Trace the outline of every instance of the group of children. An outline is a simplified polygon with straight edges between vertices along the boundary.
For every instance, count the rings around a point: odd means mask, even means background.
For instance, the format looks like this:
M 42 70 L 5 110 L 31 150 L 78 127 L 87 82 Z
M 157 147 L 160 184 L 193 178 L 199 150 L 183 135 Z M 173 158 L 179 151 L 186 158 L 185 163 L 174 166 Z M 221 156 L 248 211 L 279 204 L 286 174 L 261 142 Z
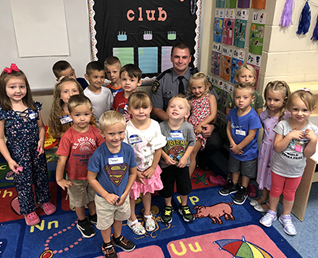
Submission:
M 104 242 L 102 248 L 105 257 L 117 257 L 114 245 L 126 251 L 133 251 L 135 244 L 121 235 L 122 221 L 127 220 L 127 224 L 135 234 L 141 235 L 156 229 L 151 212 L 151 196 L 156 190 L 165 199 L 165 205 L 160 218 L 164 224 L 171 223 L 173 210 L 172 203 L 175 182 L 181 202 L 178 211 L 187 223 L 195 219 L 186 199 L 191 190 L 191 176 L 196 166 L 196 156 L 205 146 L 205 139 L 201 134 L 205 125 L 216 120 L 216 99 L 209 91 L 210 84 L 203 73 L 194 74 L 189 81 L 188 99 L 181 94 L 171 98 L 166 111 L 169 119 L 160 123 L 150 118 L 152 107 L 151 100 L 145 92 L 137 91 L 137 87 L 141 85 L 141 71 L 136 65 L 129 64 L 122 67 L 117 57 L 110 57 L 105 62 L 106 73 L 111 82 L 108 88 L 104 87 L 105 73 L 103 66 L 94 61 L 87 64 L 85 78 L 89 83 L 85 90 L 76 78 L 74 69 L 65 61 L 59 61 L 52 68 L 57 78 L 49 120 L 50 132 L 54 138 L 60 139 L 58 150 L 59 159 L 56 170 L 56 182 L 63 190 L 68 189 L 70 206 L 74 207 L 78 220 L 77 227 L 83 236 L 88 238 L 96 235 L 93 224 L 100 230 Z M 279 218 L 287 234 L 296 235 L 296 230 L 291 221 L 290 213 L 293 205 L 294 195 L 302 176 L 306 161 L 316 150 L 318 129 L 307 120 L 315 107 L 315 97 L 307 90 L 299 90 L 291 94 L 288 85 L 281 81 L 270 82 L 264 91 L 266 111 L 259 112 L 264 100 L 253 90 L 257 73 L 250 65 L 241 66 L 236 75 L 237 84 L 227 103 L 228 121 L 226 130 L 230 145 L 229 170 L 231 174 L 225 187 L 218 192 L 224 197 L 235 192 L 234 203 L 243 204 L 247 197 L 247 187 L 251 178 L 256 178 L 263 195 L 259 198 L 251 200 L 250 204 L 260 211 L 268 211 L 259 222 L 268 228 L 276 218 L 276 210 L 280 194 L 284 194 L 283 213 Z M 26 75 L 13 63 L 10 68 L 5 68 L 0 76 L 0 149 L 10 168 L 15 174 L 14 183 L 17 191 L 21 212 L 25 217 L 26 225 L 36 225 L 40 220 L 35 211 L 35 203 L 40 203 L 46 214 L 53 214 L 57 208 L 50 202 L 45 158 L 43 149 L 45 132 L 40 113 L 41 104 L 32 100 L 31 92 Z M 144 207 L 142 224 L 138 221 L 135 211 L 135 201 L 141 194 Z M 257 146 L 258 131 L 263 126 L 265 132 L 259 155 Z M 33 194 L 32 183 L 35 187 L 35 199 Z M 84 214 L 88 205 L 89 215 Z M 111 239 L 111 226 L 114 230 Z

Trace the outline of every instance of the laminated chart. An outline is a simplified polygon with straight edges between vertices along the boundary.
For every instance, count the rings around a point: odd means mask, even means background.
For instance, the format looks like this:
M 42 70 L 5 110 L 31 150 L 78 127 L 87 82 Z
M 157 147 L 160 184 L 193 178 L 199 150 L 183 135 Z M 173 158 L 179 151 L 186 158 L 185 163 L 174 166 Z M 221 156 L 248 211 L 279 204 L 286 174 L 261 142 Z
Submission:
M 161 72 L 162 72 L 170 68 L 171 68 L 171 59 L 170 59 L 172 47 L 170 46 L 164 46 L 162 47 L 161 56 Z
M 223 28 L 222 43 L 229 45 L 232 45 L 234 33 L 235 12 L 235 9 L 225 9 L 224 21 Z
M 238 4 L 237 7 L 240 8 L 249 8 L 250 6 L 250 0 L 238 0 Z
M 141 68 L 142 73 L 158 73 L 158 48 L 156 47 L 139 47 L 138 50 L 138 63 L 140 70 Z
M 225 8 L 225 0 L 216 0 L 216 8 Z
M 245 56 L 245 51 L 241 50 L 234 49 L 233 52 L 232 62 L 231 67 L 231 80 L 230 78 L 231 83 L 235 84 L 236 83 L 235 78 L 236 70 L 237 70 L 239 66 L 243 65 Z
M 215 15 L 213 29 L 213 39 L 215 42 L 222 43 L 223 24 L 224 20 L 224 9 L 216 9 L 215 11 Z
M 132 47 L 119 47 L 117 48 L 113 48 L 113 55 L 119 58 L 120 61 L 122 66 L 123 66 L 130 63 L 134 63 L 134 48 Z
M 228 81 L 230 81 L 231 70 L 232 50 L 233 52 L 232 48 L 225 46 L 223 46 L 222 51 L 221 60 L 221 64 L 220 77 L 225 80 Z
M 236 17 L 234 27 L 234 34 L 233 45 L 240 48 L 244 48 L 245 46 L 245 42 L 248 17 L 248 10 L 246 9 L 237 9 L 236 13 Z
M 252 54 L 262 55 L 264 36 L 266 13 L 264 12 L 254 12 L 252 17 L 252 21 L 250 33 L 249 46 L 249 52 L 254 53 Z
M 251 8 L 256 9 L 265 9 L 266 5 L 266 0 L 252 0 L 252 3 Z
M 237 4 L 237 0 L 226 0 L 226 2 L 225 7 L 228 8 L 236 8 Z
M 221 56 L 222 44 L 213 42 L 211 58 L 211 73 L 213 73 L 215 75 L 220 76 L 220 72 Z
M 258 81 L 259 73 L 261 62 L 261 55 L 257 55 L 250 53 L 248 53 L 247 61 L 247 65 L 248 64 L 254 67 L 256 71 L 256 80 L 254 88 L 255 90 L 257 89 L 257 85 Z

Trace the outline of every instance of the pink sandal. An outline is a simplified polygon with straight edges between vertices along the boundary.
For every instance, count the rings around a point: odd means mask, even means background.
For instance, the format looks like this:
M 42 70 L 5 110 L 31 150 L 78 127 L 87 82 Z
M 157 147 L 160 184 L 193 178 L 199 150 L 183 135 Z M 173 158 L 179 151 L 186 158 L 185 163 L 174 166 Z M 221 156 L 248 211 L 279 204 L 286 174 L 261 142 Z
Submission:
M 49 202 L 42 204 L 41 208 L 42 208 L 46 215 L 50 215 L 54 213 L 56 211 L 56 207 L 50 202 Z
M 219 181 L 216 177 L 211 175 L 208 179 L 211 184 L 215 185 L 219 185 Z
M 219 182 L 219 185 L 224 186 L 226 186 L 228 182 L 226 179 L 219 175 L 217 175 L 216 178 Z
M 32 212 L 26 215 L 24 215 L 26 224 L 29 226 L 33 226 L 39 223 L 40 221 L 40 219 L 36 213 L 37 212 Z
M 257 196 L 256 187 L 254 184 L 250 183 L 249 184 L 247 189 L 248 193 L 248 196 L 252 197 L 256 197 Z

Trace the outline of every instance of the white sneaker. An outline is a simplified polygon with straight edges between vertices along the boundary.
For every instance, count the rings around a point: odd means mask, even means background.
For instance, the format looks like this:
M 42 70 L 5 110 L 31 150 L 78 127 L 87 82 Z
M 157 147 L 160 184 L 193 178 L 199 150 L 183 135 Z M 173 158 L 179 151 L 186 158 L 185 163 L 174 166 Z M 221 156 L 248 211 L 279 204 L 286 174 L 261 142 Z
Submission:
M 266 214 L 259 220 L 260 224 L 261 224 L 266 227 L 271 227 L 273 221 L 275 221 L 277 219 L 276 212 L 272 211 L 273 210 L 268 210 Z
M 295 227 L 292 222 L 291 217 L 290 215 L 282 215 L 279 217 L 279 221 L 284 227 L 284 232 L 289 235 L 293 236 L 297 234 L 296 228 Z

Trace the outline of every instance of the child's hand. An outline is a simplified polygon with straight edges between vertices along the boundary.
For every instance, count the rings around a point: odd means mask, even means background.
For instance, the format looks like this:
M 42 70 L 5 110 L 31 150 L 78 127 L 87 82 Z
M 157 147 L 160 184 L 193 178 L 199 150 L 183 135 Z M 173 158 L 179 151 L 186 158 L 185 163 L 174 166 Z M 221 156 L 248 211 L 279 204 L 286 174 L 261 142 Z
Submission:
M 194 130 L 195 134 L 200 134 L 201 133 L 203 128 L 200 122 L 195 128 Z
M 73 183 L 70 181 L 63 179 L 59 181 L 57 181 L 57 184 L 64 190 L 66 189 L 67 187 L 67 189 L 73 186 Z
M 120 200 L 118 196 L 114 194 L 110 193 L 108 193 L 105 198 L 105 199 L 109 204 L 114 205 L 114 204 L 118 205 L 120 202 Z
M 176 160 L 175 162 L 171 157 L 167 156 L 165 156 L 163 157 L 166 164 L 171 165 L 175 165 L 176 164 Z
M 144 181 L 142 180 L 146 177 L 143 175 L 143 172 L 137 170 L 137 176 L 136 181 L 141 183 L 145 185 Z
M 40 141 L 42 140 L 38 141 L 37 152 L 38 150 L 38 156 L 44 153 L 43 143 Z
M 183 155 L 180 159 L 178 165 L 177 163 L 177 167 L 182 168 L 184 168 L 187 164 L 187 158 L 184 156 Z
M 234 154 L 240 155 L 244 153 L 236 144 L 234 145 L 230 145 L 230 148 Z
M 300 140 L 304 138 L 305 137 L 305 133 L 301 131 L 295 129 L 288 134 L 289 135 L 294 139 Z
M 153 175 L 155 171 L 155 169 L 151 167 L 148 168 L 148 169 L 142 172 L 142 173 L 146 179 L 148 179 L 152 178 Z
M 21 167 L 13 160 L 9 161 L 8 160 L 8 165 L 9 167 L 14 173 L 19 174 L 19 170 L 18 172 L 17 168 Z
M 309 141 L 316 140 L 317 138 L 316 134 L 311 130 L 309 129 L 308 128 L 305 132 L 305 133 L 304 137 L 308 139 Z

